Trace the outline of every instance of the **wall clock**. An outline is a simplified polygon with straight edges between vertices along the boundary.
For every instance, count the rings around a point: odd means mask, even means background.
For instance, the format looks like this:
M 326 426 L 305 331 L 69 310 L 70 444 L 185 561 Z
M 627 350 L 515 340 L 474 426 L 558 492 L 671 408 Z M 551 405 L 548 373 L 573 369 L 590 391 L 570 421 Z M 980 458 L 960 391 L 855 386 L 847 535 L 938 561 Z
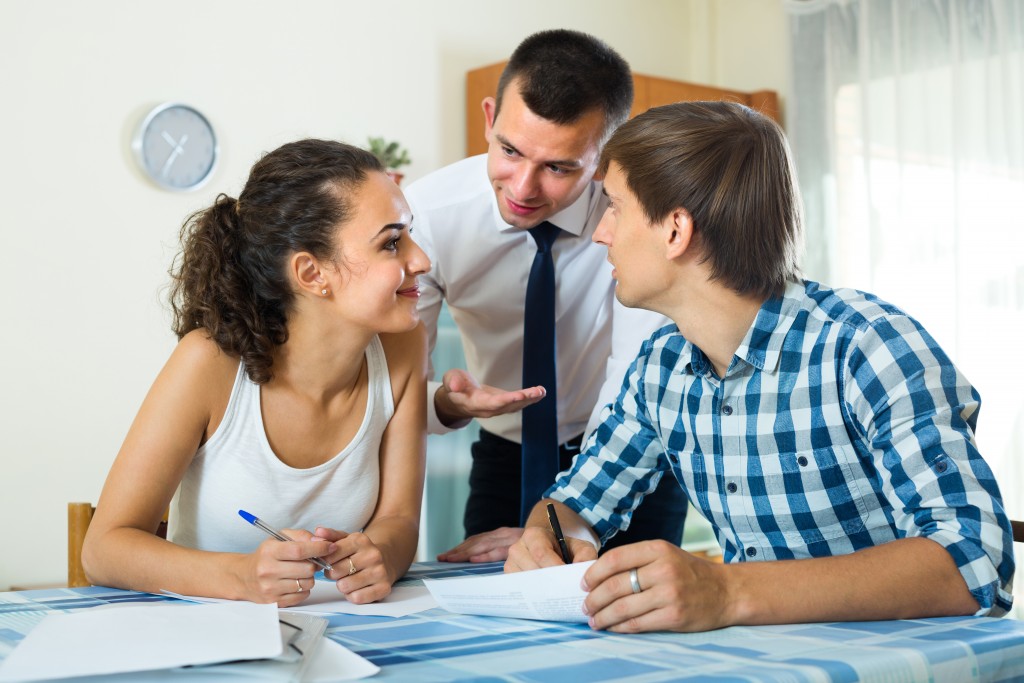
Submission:
M 219 151 L 215 132 L 206 117 L 193 107 L 179 103 L 169 102 L 156 106 L 146 115 L 133 138 L 132 145 L 135 156 L 145 175 L 159 187 L 174 191 L 187 191 L 199 188 L 210 178 L 217 162 Z

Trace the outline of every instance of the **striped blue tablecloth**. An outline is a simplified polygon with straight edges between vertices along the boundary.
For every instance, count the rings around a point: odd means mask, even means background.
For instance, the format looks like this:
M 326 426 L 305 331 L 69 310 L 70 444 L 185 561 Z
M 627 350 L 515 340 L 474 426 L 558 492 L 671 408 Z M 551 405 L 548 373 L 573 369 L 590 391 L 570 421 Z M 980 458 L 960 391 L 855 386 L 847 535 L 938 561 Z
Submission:
M 401 618 L 332 615 L 327 636 L 376 663 L 382 670 L 372 681 L 525 681 L 545 683 L 577 683 L 583 681 L 666 681 L 687 680 L 797 683 L 824 681 L 935 682 L 1024 681 L 1024 621 L 975 617 L 757 627 L 735 627 L 702 634 L 659 633 L 628 636 L 594 632 L 584 625 L 456 615 L 435 609 Z M 172 598 L 99 587 L 0 593 L 0 658 L 4 658 L 45 614 L 121 602 L 160 601 Z M 470 566 L 424 563 L 415 565 L 402 583 L 417 582 L 424 577 L 439 578 L 500 571 L 500 564 Z

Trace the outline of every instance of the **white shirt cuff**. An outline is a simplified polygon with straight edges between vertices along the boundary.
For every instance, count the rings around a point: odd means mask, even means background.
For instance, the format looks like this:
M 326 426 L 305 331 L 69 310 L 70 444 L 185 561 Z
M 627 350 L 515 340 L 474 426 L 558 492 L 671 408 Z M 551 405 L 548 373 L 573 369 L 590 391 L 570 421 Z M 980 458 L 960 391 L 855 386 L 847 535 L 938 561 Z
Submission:
M 432 381 L 428 381 L 427 386 L 427 428 L 428 434 L 434 434 L 439 435 L 446 434 L 461 428 L 466 425 L 457 425 L 449 427 L 443 424 L 437 414 L 434 397 L 438 389 L 442 386 L 442 382 Z

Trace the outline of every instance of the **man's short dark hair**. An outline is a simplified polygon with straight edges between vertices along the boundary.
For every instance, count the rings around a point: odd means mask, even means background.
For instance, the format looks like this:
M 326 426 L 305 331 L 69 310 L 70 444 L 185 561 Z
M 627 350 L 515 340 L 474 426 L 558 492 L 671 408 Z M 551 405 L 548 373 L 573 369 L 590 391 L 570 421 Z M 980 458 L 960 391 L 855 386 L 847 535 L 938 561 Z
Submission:
M 780 295 L 789 281 L 798 281 L 798 257 L 803 233 L 799 193 L 785 135 L 773 120 L 743 105 L 731 102 L 683 102 L 650 109 L 619 127 L 603 149 L 599 170 L 603 173 L 613 161 L 624 171 L 626 186 L 637 199 L 650 223 L 665 219 L 679 207 L 690 213 L 703 262 L 710 263 L 712 277 L 739 293 L 768 297 Z
M 571 124 L 594 109 L 603 110 L 605 117 L 605 138 L 628 118 L 633 99 L 633 82 L 628 63 L 606 43 L 588 34 L 572 30 L 556 29 L 538 32 L 524 39 L 513 53 L 500 78 L 496 98 L 495 119 L 499 114 L 505 89 L 515 80 L 524 103 L 531 111 L 540 117 L 561 125 Z

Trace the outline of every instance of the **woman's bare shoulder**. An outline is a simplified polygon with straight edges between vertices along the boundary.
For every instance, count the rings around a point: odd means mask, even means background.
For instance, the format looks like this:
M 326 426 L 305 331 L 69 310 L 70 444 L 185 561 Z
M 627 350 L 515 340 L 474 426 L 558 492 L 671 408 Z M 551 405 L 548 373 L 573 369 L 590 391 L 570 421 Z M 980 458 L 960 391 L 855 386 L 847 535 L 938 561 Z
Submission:
M 424 325 L 420 323 L 415 327 L 407 332 L 395 333 L 380 333 L 379 337 L 388 362 L 389 371 L 394 375 L 399 373 L 405 375 L 414 374 L 425 371 L 425 362 L 427 355 L 427 337 Z
M 167 364 L 167 369 L 186 378 L 190 381 L 213 387 L 222 387 L 226 381 L 230 387 L 238 368 L 239 358 L 223 351 L 204 329 L 196 329 L 186 334 L 177 344 Z

